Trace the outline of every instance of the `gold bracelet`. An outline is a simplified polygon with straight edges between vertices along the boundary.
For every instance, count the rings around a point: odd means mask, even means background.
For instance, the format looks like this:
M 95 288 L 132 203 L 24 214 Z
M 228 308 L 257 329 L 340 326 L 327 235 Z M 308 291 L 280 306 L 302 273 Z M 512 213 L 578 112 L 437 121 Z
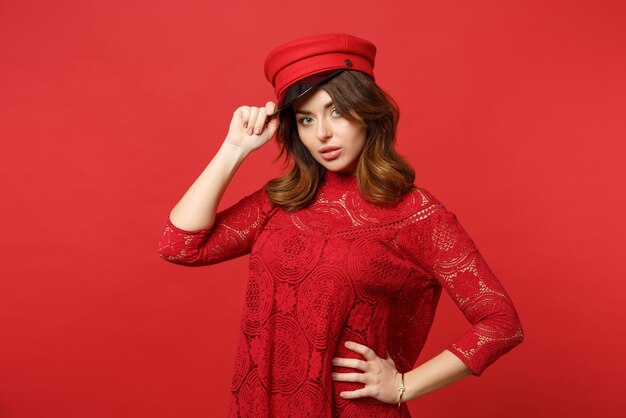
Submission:
M 400 393 L 398 404 L 398 408 L 401 409 L 402 396 L 406 388 L 404 385 L 404 373 L 402 373 L 401 376 L 402 381 L 401 385 L 398 389 L 398 390 Z

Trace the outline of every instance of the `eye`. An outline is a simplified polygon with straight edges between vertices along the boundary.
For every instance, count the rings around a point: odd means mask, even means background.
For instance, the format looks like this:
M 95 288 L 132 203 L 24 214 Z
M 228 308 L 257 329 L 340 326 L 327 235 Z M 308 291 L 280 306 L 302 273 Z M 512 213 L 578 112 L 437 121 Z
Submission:
M 298 119 L 298 123 L 302 124 L 303 125 L 307 125 L 309 124 L 304 121 L 312 118 L 307 117 L 303 117 L 303 118 Z
M 303 117 L 299 119 L 298 118 L 297 122 L 305 126 L 310 124 L 311 123 L 306 121 L 312 118 L 308 117 Z M 341 112 L 336 108 L 332 108 L 334 109 L 330 113 L 334 112 L 339 116 L 341 116 Z

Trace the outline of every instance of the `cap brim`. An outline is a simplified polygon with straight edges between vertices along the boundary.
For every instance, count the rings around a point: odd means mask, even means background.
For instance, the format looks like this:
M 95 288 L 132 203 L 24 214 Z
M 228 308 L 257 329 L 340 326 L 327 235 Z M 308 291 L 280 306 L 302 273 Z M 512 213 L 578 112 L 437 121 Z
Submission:
M 313 91 L 317 87 L 333 78 L 345 70 L 344 68 L 339 70 L 333 70 L 315 74 L 296 83 L 288 89 L 281 103 L 278 104 L 279 108 L 268 118 L 269 120 L 279 113 L 290 106 L 296 101 L 304 97 Z

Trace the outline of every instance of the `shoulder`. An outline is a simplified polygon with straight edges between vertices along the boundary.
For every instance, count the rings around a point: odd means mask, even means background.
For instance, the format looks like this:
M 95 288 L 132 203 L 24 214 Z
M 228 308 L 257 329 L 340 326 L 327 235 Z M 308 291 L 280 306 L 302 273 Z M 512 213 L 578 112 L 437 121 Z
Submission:
M 393 237 L 396 244 L 403 250 L 413 254 L 421 254 L 426 257 L 434 246 L 448 246 L 455 241 L 462 230 L 455 213 L 451 212 L 435 194 L 425 187 L 418 186 L 408 192 L 406 198 L 408 215 L 396 226 Z
M 414 220 L 422 219 L 430 214 L 442 209 L 445 210 L 445 206 L 441 200 L 433 193 L 428 189 L 422 186 L 414 185 L 414 188 L 405 193 L 402 199 L 399 203 L 399 208 L 407 217 L 414 218 Z
M 436 232 L 444 233 L 451 233 L 461 229 L 459 222 L 455 213 L 449 210 L 446 206 L 431 190 L 421 186 L 417 186 L 405 193 L 402 200 L 398 205 L 398 211 L 400 215 L 397 221 L 392 224 L 392 230 L 394 234 L 412 236 L 431 235 Z
M 432 192 L 424 186 L 414 185 L 414 188 L 407 192 L 411 199 L 410 200 L 411 204 L 417 207 L 426 207 L 435 204 L 443 204 L 437 196 Z

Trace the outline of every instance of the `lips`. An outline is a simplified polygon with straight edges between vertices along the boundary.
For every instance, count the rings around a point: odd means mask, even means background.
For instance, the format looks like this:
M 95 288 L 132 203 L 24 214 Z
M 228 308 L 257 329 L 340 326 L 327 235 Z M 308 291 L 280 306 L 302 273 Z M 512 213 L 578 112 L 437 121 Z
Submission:
M 330 146 L 326 146 L 328 147 L 323 147 L 320 151 L 322 158 L 328 161 L 334 160 L 335 159 L 339 157 L 342 152 L 342 148 L 338 147 Z
M 321 153 L 323 153 L 336 150 L 340 148 L 340 147 L 331 146 L 327 146 L 322 148 L 318 151 Z

